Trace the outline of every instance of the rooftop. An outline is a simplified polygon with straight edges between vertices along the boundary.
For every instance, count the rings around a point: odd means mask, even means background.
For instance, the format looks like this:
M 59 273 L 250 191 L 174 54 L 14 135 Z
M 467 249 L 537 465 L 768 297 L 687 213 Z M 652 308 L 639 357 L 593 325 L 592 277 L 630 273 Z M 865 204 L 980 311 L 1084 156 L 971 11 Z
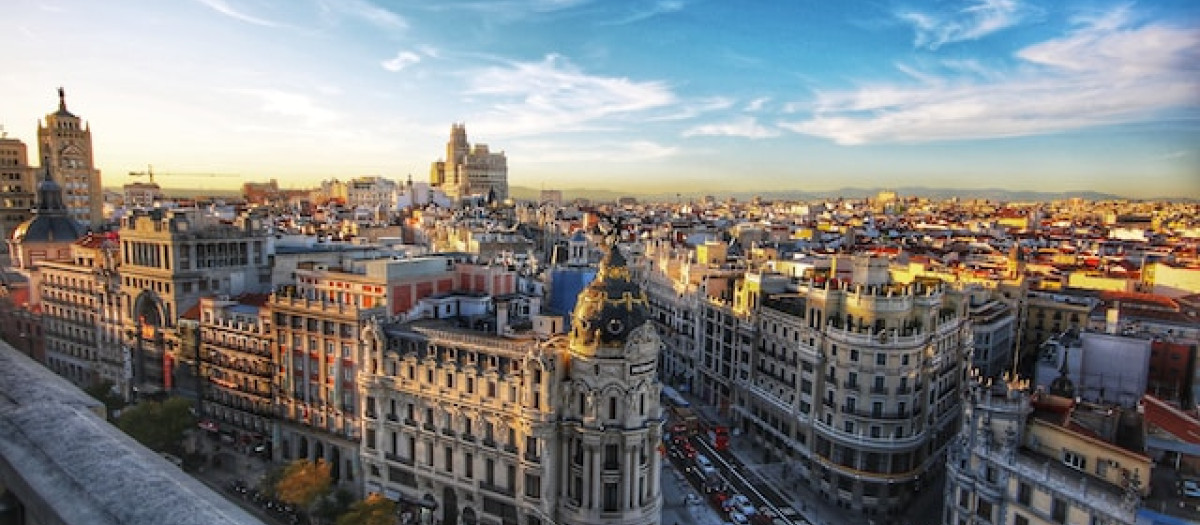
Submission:
M 104 406 L 69 383 L 6 344 L 0 342 L 0 480 L 29 513 L 44 523 L 148 525 L 170 524 L 183 525 L 258 524 L 263 523 L 132 439 L 100 417 Z

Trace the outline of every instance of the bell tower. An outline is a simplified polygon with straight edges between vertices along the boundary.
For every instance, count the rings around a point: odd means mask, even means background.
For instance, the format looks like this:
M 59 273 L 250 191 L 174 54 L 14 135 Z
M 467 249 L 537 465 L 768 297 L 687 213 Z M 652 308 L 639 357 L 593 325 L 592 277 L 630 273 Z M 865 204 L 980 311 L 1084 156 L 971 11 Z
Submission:
M 646 293 L 630 279 L 629 268 L 615 243 L 601 264 L 596 279 L 579 295 L 562 359 L 567 360 L 565 393 L 561 411 L 561 443 L 563 454 L 557 498 L 558 522 L 576 525 L 660 525 L 662 498 L 660 487 L 662 416 L 657 368 L 661 341 L 649 318 Z

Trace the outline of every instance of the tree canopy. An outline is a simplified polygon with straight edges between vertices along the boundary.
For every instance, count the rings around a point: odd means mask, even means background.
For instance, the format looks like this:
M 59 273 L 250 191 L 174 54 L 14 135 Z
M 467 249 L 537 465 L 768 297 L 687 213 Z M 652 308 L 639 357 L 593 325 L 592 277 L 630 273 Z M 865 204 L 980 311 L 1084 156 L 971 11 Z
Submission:
M 118 427 L 135 439 L 152 450 L 176 453 L 180 452 L 182 440 L 185 432 L 197 424 L 191 409 L 194 401 L 179 397 L 173 397 L 161 402 L 145 401 L 124 410 L 117 422 Z
M 84 392 L 104 404 L 106 408 L 107 417 L 112 420 L 116 411 L 122 409 L 126 404 L 123 398 L 112 390 L 114 386 L 113 381 L 103 380 L 83 390 Z
M 371 494 L 367 499 L 354 503 L 347 512 L 337 519 L 337 525 L 393 525 L 396 521 L 396 503 L 378 494 Z
M 330 465 L 322 459 L 318 459 L 315 463 L 307 460 L 297 460 L 288 465 L 275 485 L 275 491 L 278 498 L 282 501 L 310 510 L 316 502 L 330 491 L 331 482 Z

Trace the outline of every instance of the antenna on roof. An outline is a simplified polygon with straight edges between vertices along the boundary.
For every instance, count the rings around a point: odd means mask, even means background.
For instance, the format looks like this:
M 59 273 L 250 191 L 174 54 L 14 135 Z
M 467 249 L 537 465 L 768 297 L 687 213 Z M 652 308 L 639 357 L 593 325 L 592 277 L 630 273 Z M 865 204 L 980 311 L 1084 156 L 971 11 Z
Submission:
M 0 138 L 5 138 L 7 137 L 7 133 L 3 125 L 0 125 Z

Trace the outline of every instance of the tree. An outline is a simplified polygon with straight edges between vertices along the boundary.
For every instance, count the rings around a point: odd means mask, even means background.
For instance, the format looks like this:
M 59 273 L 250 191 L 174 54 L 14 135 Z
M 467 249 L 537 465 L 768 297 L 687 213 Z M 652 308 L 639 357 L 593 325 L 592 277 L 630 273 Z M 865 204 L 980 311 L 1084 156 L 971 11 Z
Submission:
M 354 503 L 348 511 L 337 519 L 337 525 L 391 525 L 395 524 L 396 503 L 378 494 L 371 494 L 367 499 Z
M 117 422 L 118 427 L 135 439 L 152 450 L 173 452 L 177 454 L 181 452 L 184 433 L 196 424 L 195 416 L 191 412 L 193 402 L 187 398 L 173 397 L 163 402 L 146 401 L 124 410 Z
M 114 384 L 108 380 L 103 380 L 98 383 L 85 389 L 84 392 L 104 404 L 106 408 L 107 417 L 111 420 L 114 419 L 114 414 L 126 405 L 124 399 L 114 391 Z
M 275 486 L 276 495 L 282 501 L 306 509 L 311 509 L 315 503 L 329 492 L 331 484 L 330 465 L 322 459 L 318 459 L 315 463 L 307 460 L 298 460 L 291 463 L 285 470 Z
M 355 501 L 354 495 L 345 489 L 339 488 L 319 500 L 316 504 L 313 513 L 317 517 L 324 521 L 333 522 L 341 515 L 347 512 Z

